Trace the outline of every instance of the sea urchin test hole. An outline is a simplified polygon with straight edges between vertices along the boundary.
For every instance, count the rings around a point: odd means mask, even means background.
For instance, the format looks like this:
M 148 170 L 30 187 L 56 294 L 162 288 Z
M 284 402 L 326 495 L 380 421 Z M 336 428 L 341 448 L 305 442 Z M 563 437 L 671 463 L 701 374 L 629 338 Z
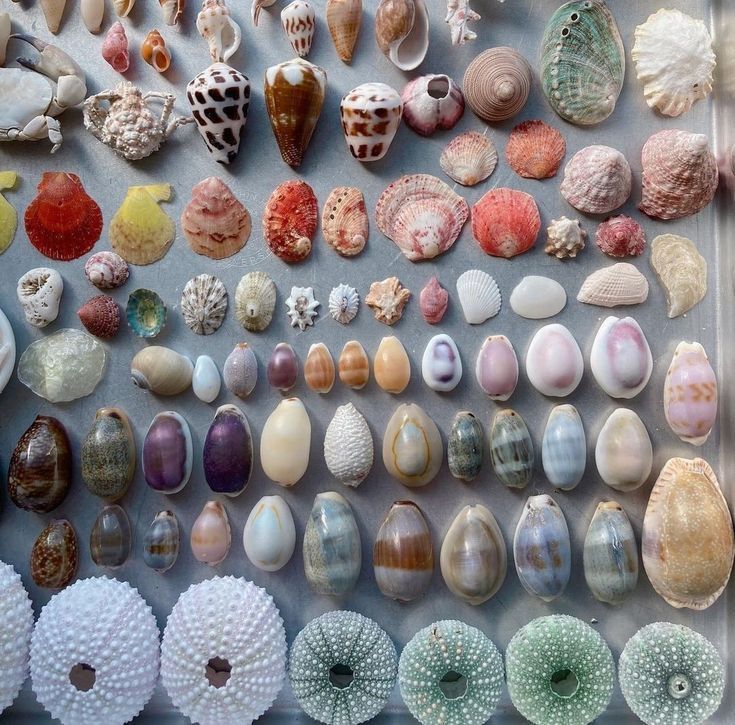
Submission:
M 447 97 L 449 93 L 449 79 L 445 76 L 438 76 L 430 81 L 427 86 L 427 91 L 430 97 L 434 99 L 443 99 Z
M 573 697 L 579 688 L 579 682 L 575 673 L 568 669 L 562 669 L 553 673 L 550 684 L 552 692 L 559 697 L 566 699 Z
M 72 667 L 69 673 L 69 681 L 76 689 L 82 692 L 86 692 L 92 689 L 96 680 L 96 673 L 94 668 L 85 663 L 78 663 Z
M 209 660 L 206 666 L 206 678 L 210 685 L 216 688 L 224 687 L 230 678 L 231 670 L 231 665 L 227 660 L 219 657 L 214 657 Z
M 688 677 L 682 674 L 673 674 L 668 681 L 668 690 L 671 697 L 675 699 L 682 699 L 688 697 L 691 692 L 691 683 Z
M 354 679 L 354 675 L 352 669 L 347 665 L 336 663 L 329 671 L 329 678 L 332 685 L 339 689 L 344 689 L 349 687 L 352 683 Z
M 465 695 L 467 688 L 467 679 L 465 675 L 450 670 L 443 676 L 439 682 L 439 688 L 447 699 L 454 700 Z

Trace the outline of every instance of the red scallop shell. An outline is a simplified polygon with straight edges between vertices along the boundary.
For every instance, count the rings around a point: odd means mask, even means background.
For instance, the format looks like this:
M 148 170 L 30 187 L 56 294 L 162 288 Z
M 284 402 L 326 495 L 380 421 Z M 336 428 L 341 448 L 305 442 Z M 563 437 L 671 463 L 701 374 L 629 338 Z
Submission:
M 76 259 L 90 251 L 101 235 L 103 223 L 101 211 L 96 202 L 86 193 L 78 176 L 72 173 L 60 172 L 44 172 L 38 187 L 38 194 L 25 211 L 25 230 L 32 244 L 44 255 L 54 260 L 65 261 Z
M 507 161 L 511 168 L 519 175 L 526 178 L 543 179 L 555 176 L 566 152 L 566 143 L 560 132 L 551 126 L 540 120 L 529 120 L 515 126 L 510 135 L 505 151 Z
M 119 305 L 113 298 L 107 295 L 98 295 L 89 299 L 77 312 L 79 319 L 90 334 L 100 338 L 110 338 L 115 336 L 119 329 L 121 317 Z
M 267 202 L 263 217 L 263 232 L 266 242 L 273 253 L 287 263 L 300 262 L 310 254 L 312 247 L 312 240 L 317 230 L 318 203 L 312 188 L 305 182 L 298 180 L 291 180 L 283 183 L 276 188 Z
M 601 251 L 607 255 L 618 258 L 630 256 L 639 256 L 643 251 L 646 244 L 645 233 L 640 224 L 630 217 L 625 215 L 618 215 L 607 219 L 598 226 L 596 233 L 596 242 Z
M 472 232 L 479 245 L 485 253 L 494 256 L 508 258 L 524 253 L 534 245 L 541 227 L 541 221 L 538 208 L 532 196 L 524 192 L 507 188 L 496 188 L 486 193 L 472 208 Z

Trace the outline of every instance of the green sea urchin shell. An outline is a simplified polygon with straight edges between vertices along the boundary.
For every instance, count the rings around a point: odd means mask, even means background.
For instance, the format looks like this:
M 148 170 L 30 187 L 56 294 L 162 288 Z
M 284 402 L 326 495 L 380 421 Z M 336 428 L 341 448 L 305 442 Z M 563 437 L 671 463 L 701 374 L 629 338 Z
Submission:
M 357 613 L 346 611 L 333 611 L 325 614 L 309 623 L 297 636 L 292 645 L 289 657 L 289 677 L 293 691 L 300 705 L 309 716 L 328 725 L 354 725 L 372 719 L 383 709 L 394 687 L 397 673 L 397 656 L 395 648 L 388 635 L 373 621 Z
M 613 111 L 622 87 L 625 71 L 625 56 L 623 44 L 615 21 L 610 11 L 602 0 L 574 0 L 563 5 L 554 13 L 546 27 L 540 49 L 542 88 L 547 99 L 556 113 L 569 122 L 580 125 L 592 125 L 604 121 Z
M 522 715 L 536 725 L 586 725 L 599 716 L 607 707 L 613 690 L 614 674 L 614 661 L 609 647 L 598 633 L 583 621 L 567 615 L 552 615 L 535 619 L 523 627 L 514 635 L 506 651 L 507 682 L 511 700 Z
M 709 719 L 717 709 L 722 699 L 725 685 L 725 671 L 722 660 L 716 648 L 702 635 L 684 626 L 665 622 L 658 622 L 643 627 L 626 644 L 619 661 L 619 675 L 621 690 L 629 707 L 646 725 L 695 725 Z
M 488 721 L 499 702 L 504 677 L 502 657 L 493 642 L 479 630 L 457 620 L 442 620 L 422 629 L 408 642 L 401 655 L 399 665 L 399 681 L 402 697 L 411 714 L 424 725 L 479 725 Z

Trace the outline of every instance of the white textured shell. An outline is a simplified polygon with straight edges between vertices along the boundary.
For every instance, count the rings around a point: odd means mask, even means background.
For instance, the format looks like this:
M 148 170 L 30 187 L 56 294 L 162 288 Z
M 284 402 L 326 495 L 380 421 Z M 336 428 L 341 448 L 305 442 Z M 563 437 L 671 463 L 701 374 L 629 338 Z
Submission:
M 677 9 L 661 8 L 635 29 L 635 41 L 631 54 L 636 66 L 637 78 L 644 83 L 644 94 L 647 104 L 667 116 L 678 116 L 689 110 L 696 101 L 705 98 L 712 90 L 713 78 L 712 74 L 716 64 L 715 54 L 712 47 L 712 39 L 703 21 L 689 16 Z
M 484 134 L 474 131 L 467 131 L 457 136 L 448 143 L 440 157 L 440 165 L 443 171 L 456 182 L 466 186 L 473 186 L 486 179 L 492 174 L 497 164 L 498 157 L 496 149 L 491 139 Z
M 324 442 L 324 453 L 326 464 L 332 475 L 347 486 L 356 487 L 367 477 L 373 465 L 374 451 L 372 435 L 365 419 L 352 403 L 338 407 L 326 431 Z
M 42 610 L 32 636 L 30 665 L 33 690 L 38 700 L 49 713 L 65 725 L 120 725 L 132 719 L 141 711 L 152 695 L 158 678 L 159 666 L 159 630 L 150 607 L 135 589 L 125 582 L 103 577 L 96 577 L 78 581 L 54 596 Z M 92 690 L 81 691 L 70 682 L 69 672 L 80 662 L 94 668 L 96 678 Z
M 359 307 L 359 296 L 355 288 L 344 283 L 341 283 L 333 288 L 329 296 L 328 305 L 330 316 L 341 324 L 348 324 L 356 317 Z
M 577 300 L 582 303 L 606 307 L 613 307 L 623 305 L 632 305 L 644 302 L 648 298 L 649 287 L 647 279 L 636 267 L 629 263 L 622 262 L 598 270 L 589 275 L 583 283 L 577 296 Z
M 687 238 L 672 234 L 664 234 L 655 238 L 651 245 L 650 262 L 665 292 L 668 305 L 668 318 L 674 318 L 685 313 L 703 299 L 707 291 L 707 263 L 705 258 L 699 253 L 695 244 Z
M 465 319 L 470 324 L 480 324 L 499 313 L 502 302 L 501 296 L 498 286 L 493 277 L 481 270 L 473 269 L 465 272 L 457 279 L 456 286 L 460 302 Z
M 185 716 L 203 725 L 241 725 L 257 719 L 270 707 L 281 689 L 285 675 L 286 653 L 286 639 L 282 619 L 271 597 L 265 590 L 242 578 L 228 576 L 215 578 L 191 585 L 179 598 L 167 621 L 161 648 L 161 676 L 163 684 L 174 705 Z M 230 676 L 225 685 L 217 688 L 210 686 L 206 676 L 206 665 L 214 656 L 226 660 L 231 667 Z
M 0 659 L 0 714 L 13 703 L 28 675 L 29 663 L 29 651 L 34 619 L 31 601 L 22 583 L 20 576 L 11 565 L 0 562 L 0 615 L 2 622 L 0 629 L 0 651 L 3 655 Z
M 61 276 L 56 270 L 45 267 L 40 267 L 31 270 L 24 274 L 18 281 L 16 290 L 18 299 L 23 309 L 26 320 L 29 324 L 40 328 L 45 327 L 57 318 L 63 289 L 63 281 Z
M 295 327 L 298 326 L 301 331 L 305 330 L 307 326 L 313 326 L 315 318 L 317 314 L 317 308 L 321 304 L 315 299 L 312 287 L 302 287 L 292 286 L 290 295 L 286 300 L 287 314 L 291 321 L 291 326 Z

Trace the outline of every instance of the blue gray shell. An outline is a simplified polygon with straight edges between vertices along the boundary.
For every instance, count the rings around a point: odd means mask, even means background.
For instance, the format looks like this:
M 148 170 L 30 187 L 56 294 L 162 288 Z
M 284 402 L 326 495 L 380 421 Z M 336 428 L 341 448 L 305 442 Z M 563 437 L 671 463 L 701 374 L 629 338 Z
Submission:
M 554 407 L 549 415 L 542 441 L 542 463 L 546 477 L 555 488 L 565 491 L 574 489 L 581 481 L 585 471 L 587 452 L 585 431 L 577 409 L 572 405 L 567 404 Z

